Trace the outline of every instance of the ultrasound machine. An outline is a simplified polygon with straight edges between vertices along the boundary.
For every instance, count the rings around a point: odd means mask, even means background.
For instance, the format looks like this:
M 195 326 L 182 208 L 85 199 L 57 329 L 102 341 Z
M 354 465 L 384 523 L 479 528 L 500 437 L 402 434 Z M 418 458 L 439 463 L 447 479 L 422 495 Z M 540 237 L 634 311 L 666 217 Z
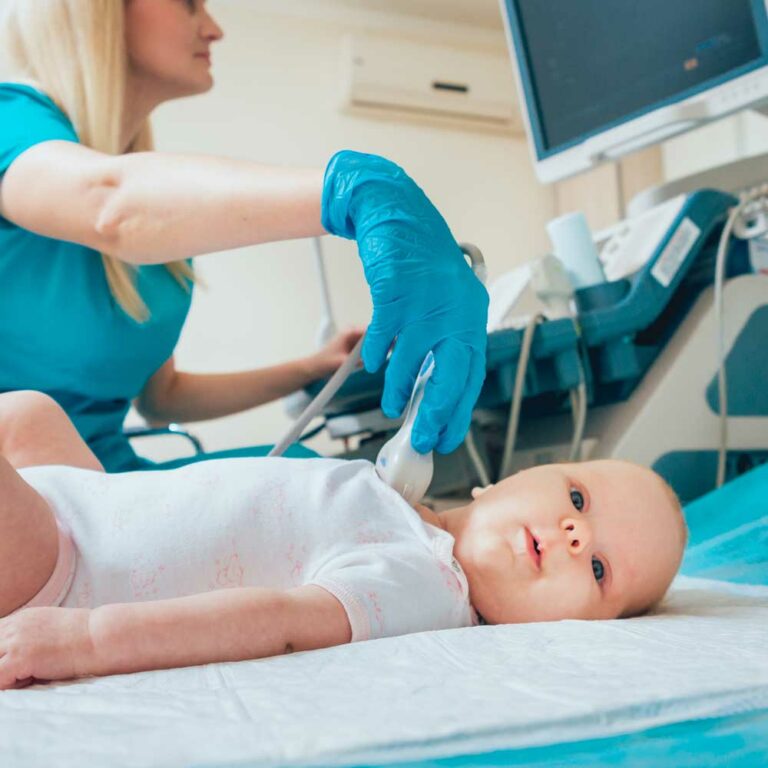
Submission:
M 451 497 L 536 464 L 575 459 L 622 458 L 650 466 L 664 476 L 684 501 L 692 500 L 768 458 L 768 157 L 761 154 L 644 191 L 629 203 L 626 218 L 603 232 L 589 233 L 578 213 L 552 225 L 553 254 L 546 254 L 492 287 L 486 379 L 466 442 L 450 456 L 436 456 L 430 497 Z M 542 183 L 554 182 L 735 113 L 768 105 L 768 12 L 764 0 L 678 0 L 612 1 L 504 0 L 502 10 L 536 172 Z M 331 437 L 345 441 L 341 456 L 373 459 L 399 426 L 379 410 L 384 374 L 353 373 L 323 410 L 323 427 Z M 525 294 L 535 299 L 537 311 L 520 318 L 516 299 Z

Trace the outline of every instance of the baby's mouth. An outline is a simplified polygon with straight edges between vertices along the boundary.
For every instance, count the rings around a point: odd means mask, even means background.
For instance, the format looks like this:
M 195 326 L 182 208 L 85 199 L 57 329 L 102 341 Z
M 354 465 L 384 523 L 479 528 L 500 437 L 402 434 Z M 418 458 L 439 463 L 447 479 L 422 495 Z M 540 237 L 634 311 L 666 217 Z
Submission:
M 527 527 L 523 527 L 519 532 L 517 536 L 517 545 L 514 550 L 519 555 L 528 557 L 535 571 L 541 571 L 542 551 L 543 549 L 538 538 L 537 539 Z
M 539 540 L 526 528 L 526 533 L 528 541 L 528 552 L 532 559 L 537 570 L 541 570 L 542 550 Z

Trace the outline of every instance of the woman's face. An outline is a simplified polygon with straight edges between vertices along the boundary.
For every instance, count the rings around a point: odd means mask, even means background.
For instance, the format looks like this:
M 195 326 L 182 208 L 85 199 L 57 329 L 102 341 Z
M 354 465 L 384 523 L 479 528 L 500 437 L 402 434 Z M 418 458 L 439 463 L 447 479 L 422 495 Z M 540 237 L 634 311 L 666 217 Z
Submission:
M 223 37 L 223 33 L 206 8 L 205 0 L 126 0 L 126 35 L 131 77 L 162 100 L 203 93 L 212 87 L 211 62 L 211 45 Z

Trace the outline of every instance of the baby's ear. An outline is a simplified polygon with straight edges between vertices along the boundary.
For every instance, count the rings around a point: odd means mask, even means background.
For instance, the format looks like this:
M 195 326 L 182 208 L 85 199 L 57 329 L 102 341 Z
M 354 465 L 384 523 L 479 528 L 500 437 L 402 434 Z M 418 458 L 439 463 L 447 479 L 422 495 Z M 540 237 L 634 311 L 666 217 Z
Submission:
M 484 493 L 495 485 L 491 484 L 485 487 L 476 487 L 471 490 L 471 495 L 473 500 L 478 498 L 484 494 Z

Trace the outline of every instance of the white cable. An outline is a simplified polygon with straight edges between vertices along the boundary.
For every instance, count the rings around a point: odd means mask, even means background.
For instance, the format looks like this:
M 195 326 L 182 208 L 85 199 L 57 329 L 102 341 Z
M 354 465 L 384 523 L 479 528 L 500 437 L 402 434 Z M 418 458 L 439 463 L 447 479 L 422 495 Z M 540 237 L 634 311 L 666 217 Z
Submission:
M 577 339 L 577 363 L 579 370 L 579 384 L 570 392 L 570 397 L 573 420 L 573 432 L 568 461 L 581 461 L 581 451 L 586 421 L 588 406 L 588 402 L 586 386 L 586 374 L 581 356 L 581 328 L 577 318 L 572 317 Z
M 727 407 L 727 377 L 725 367 L 725 350 L 723 304 L 722 290 L 724 278 L 725 264 L 725 257 L 734 225 L 742 206 L 737 206 L 732 211 L 723 229 L 718 247 L 715 267 L 714 300 L 716 316 L 718 383 L 719 413 L 719 438 L 718 459 L 716 479 L 716 487 L 722 486 L 725 480 L 728 434 Z
M 485 487 L 491 485 L 491 479 L 487 469 L 481 457 L 475 441 L 471 425 L 464 440 L 468 455 L 478 475 L 481 485 Z
M 717 474 L 716 479 L 717 487 L 722 486 L 725 480 L 727 457 L 728 431 L 728 414 L 726 358 L 723 297 L 723 289 L 725 278 L 725 271 L 728 248 L 733 231 L 739 217 L 747 205 L 759 197 L 768 195 L 768 185 L 761 186 L 743 195 L 738 205 L 731 210 L 721 235 L 717 251 L 715 268 L 714 299 L 716 320 L 718 371 L 719 425 L 720 423 Z
M 315 398 L 308 405 L 281 440 L 273 448 L 267 456 L 274 457 L 281 456 L 287 448 L 299 438 L 308 424 L 317 416 L 321 414 L 323 409 L 345 382 L 361 361 L 361 353 L 365 336 L 363 336 L 349 354 L 341 366 L 333 375 Z M 320 238 L 314 238 L 315 259 L 321 288 L 321 299 L 325 316 L 325 322 L 321 329 L 321 342 L 326 343 L 327 339 L 322 339 L 323 328 L 331 328 L 335 330 L 321 243 Z M 463 253 L 470 259 L 473 271 L 484 283 L 486 275 L 484 259 L 479 247 L 466 243 L 458 245 Z
M 581 448 L 586 420 L 587 410 L 587 403 L 586 384 L 584 379 L 583 366 L 581 369 L 581 380 L 578 386 L 571 391 L 570 395 L 574 426 L 573 435 L 568 460 L 572 462 L 581 460 Z
M 524 332 L 517 367 L 512 399 L 510 405 L 509 419 L 499 477 L 501 481 L 510 474 L 519 422 L 525 376 L 529 361 L 534 334 L 537 326 L 544 317 L 540 314 L 536 314 L 530 320 Z
M 268 455 L 272 457 L 281 456 L 289 446 L 295 442 L 302 434 L 306 426 L 317 416 L 321 414 L 323 409 L 340 388 L 359 363 L 361 359 L 361 352 L 364 340 L 364 335 L 358 342 L 337 371 L 333 375 L 314 399 L 301 414 L 281 440 L 275 445 Z

